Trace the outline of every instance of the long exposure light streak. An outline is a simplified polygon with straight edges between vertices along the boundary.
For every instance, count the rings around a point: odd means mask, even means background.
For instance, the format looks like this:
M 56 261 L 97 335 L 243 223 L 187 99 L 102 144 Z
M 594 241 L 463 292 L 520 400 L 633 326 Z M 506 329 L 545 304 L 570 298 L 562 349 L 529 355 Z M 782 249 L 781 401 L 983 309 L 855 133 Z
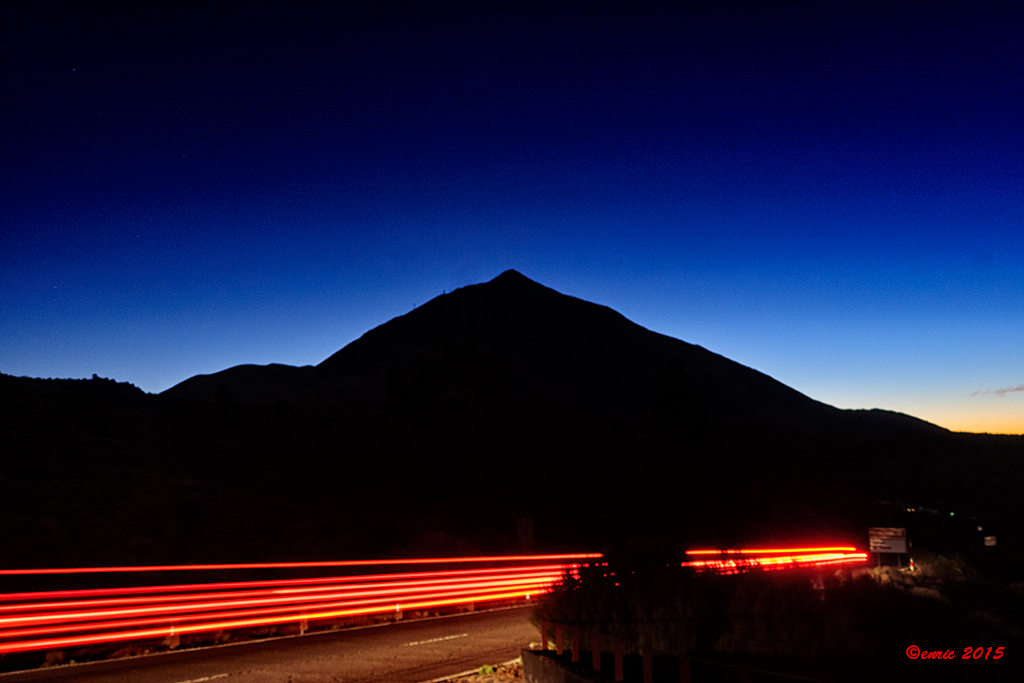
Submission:
M 791 569 L 801 567 L 815 567 L 848 564 L 863 564 L 869 559 L 867 553 L 858 551 L 855 547 L 843 546 L 829 546 L 825 547 L 733 549 L 717 550 L 687 550 L 686 556 L 705 556 L 716 555 L 717 559 L 683 561 L 680 565 L 699 571 L 714 571 L 720 574 L 734 574 L 746 572 L 754 569 L 771 570 Z
M 38 614 L 0 618 L 0 636 L 6 627 L 34 623 L 50 623 L 60 621 L 83 621 L 125 616 L 139 616 L 147 614 L 158 614 L 173 615 L 227 608 L 314 603 L 342 599 L 395 599 L 409 595 L 421 595 L 428 586 L 419 585 L 406 586 L 395 586 L 378 589 L 350 590 L 329 593 L 266 597 L 258 599 L 245 599 L 191 602 L 179 604 L 100 610 Z M 501 581 L 481 581 L 465 582 L 443 587 L 429 587 L 436 591 L 446 588 L 451 590 L 482 589 L 497 586 L 505 587 L 531 585 L 538 586 L 556 582 L 560 575 L 550 575 L 540 580 L 515 578 Z
M 89 607 L 93 608 L 120 605 L 150 605 L 162 603 L 178 603 L 200 599 L 275 597 L 303 593 L 309 595 L 334 591 L 339 595 L 343 593 L 358 595 L 387 594 L 391 589 L 395 592 L 411 591 L 421 587 L 442 586 L 452 584 L 466 585 L 477 584 L 486 585 L 496 581 L 523 583 L 538 579 L 548 580 L 560 578 L 560 571 L 547 571 L 497 575 L 430 579 L 399 582 L 359 583 L 340 585 L 336 584 L 302 588 L 274 588 L 263 590 L 251 590 L 206 592 L 196 591 L 166 595 L 138 595 L 130 597 L 56 602 L 24 603 L 0 606 L 0 614 L 31 610 L 56 610 Z M 0 615 L 0 628 L 7 620 Z M 180 586 L 176 588 L 194 588 L 191 586 Z
M 561 571 L 568 565 L 560 564 L 546 564 L 475 569 L 364 575 L 338 576 L 313 578 L 204 583 L 198 584 L 178 584 L 150 586 L 25 592 L 0 594 L 0 602 L 83 597 L 113 595 L 128 595 L 166 592 L 170 593 L 188 590 L 206 590 L 279 586 L 295 586 L 364 581 L 370 578 L 374 580 L 396 580 L 434 577 L 467 576 L 504 573 L 550 571 Z
M 308 613 L 292 613 L 282 616 L 251 619 L 239 619 L 195 625 L 176 626 L 103 634 L 34 641 L 0 643 L 0 653 L 49 649 L 150 638 L 156 638 L 194 633 L 263 626 L 307 620 L 335 618 L 396 611 L 393 605 L 376 605 L 368 607 L 343 609 Z M 400 609 L 413 610 L 462 604 L 474 601 L 472 595 L 445 599 L 416 601 L 400 605 Z M 521 590 L 481 595 L 476 599 L 500 600 L 526 597 L 532 591 Z
M 330 609 L 365 607 L 375 605 L 381 606 L 383 611 L 395 611 L 403 608 L 403 601 L 396 601 L 396 596 L 387 596 L 391 599 L 380 598 L 302 603 L 291 603 L 275 606 L 267 606 L 250 609 L 235 609 L 213 612 L 196 613 L 184 612 L 173 619 L 174 623 L 206 621 L 274 614 L 293 613 L 299 618 L 306 619 L 302 614 Z M 532 593 L 540 593 L 550 587 L 549 583 L 519 584 L 473 588 L 462 588 L 414 594 L 416 601 L 444 599 L 462 596 L 467 601 L 484 600 L 495 594 L 501 594 L 512 588 Z M 169 623 L 166 616 L 141 619 L 117 619 L 87 623 L 75 623 L 74 627 L 77 631 L 106 629 Z M 64 625 L 21 629 L 4 629 L 2 633 L 4 638 L 21 637 L 66 632 L 68 627 Z
M 803 554 L 812 553 L 845 552 L 856 552 L 857 548 L 850 546 L 834 546 L 832 547 L 811 547 L 789 548 L 768 548 L 746 549 L 709 549 L 687 550 L 685 554 L 690 555 L 720 555 L 743 554 L 782 554 L 799 553 Z
M 123 586 L 0 594 L 0 654 L 85 646 L 196 633 L 407 611 L 531 597 L 547 592 L 567 574 L 577 574 L 582 561 L 600 558 L 600 553 L 577 554 L 327 562 L 131 567 L 105 567 L 0 571 L 1 576 L 25 576 L 170 570 L 177 571 L 203 571 L 213 569 L 304 569 L 316 567 L 338 567 L 491 563 L 505 566 L 266 580 L 228 581 L 128 587 Z
M 282 569 L 404 565 L 440 564 L 483 562 L 516 562 L 540 560 L 573 560 L 601 558 L 601 553 L 579 553 L 577 554 L 465 557 L 336 561 L 257 563 L 170 565 L 68 568 L 14 569 L 0 569 L 0 576 L 9 575 L 32 575 L 102 573 L 121 573 L 171 571 L 192 571 L 254 569 Z

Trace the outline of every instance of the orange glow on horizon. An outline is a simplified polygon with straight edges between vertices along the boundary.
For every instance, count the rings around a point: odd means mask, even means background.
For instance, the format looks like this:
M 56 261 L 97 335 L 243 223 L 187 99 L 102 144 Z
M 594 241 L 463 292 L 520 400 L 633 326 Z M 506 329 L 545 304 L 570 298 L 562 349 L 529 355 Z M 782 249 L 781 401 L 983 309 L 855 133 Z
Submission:
M 994 392 L 979 392 L 978 394 L 964 395 L 955 400 L 939 399 L 933 396 L 909 396 L 895 401 L 886 407 L 924 420 L 954 432 L 1024 435 L 1024 394 L 1017 392 L 998 395 Z M 850 405 L 845 407 L 852 408 L 856 406 Z

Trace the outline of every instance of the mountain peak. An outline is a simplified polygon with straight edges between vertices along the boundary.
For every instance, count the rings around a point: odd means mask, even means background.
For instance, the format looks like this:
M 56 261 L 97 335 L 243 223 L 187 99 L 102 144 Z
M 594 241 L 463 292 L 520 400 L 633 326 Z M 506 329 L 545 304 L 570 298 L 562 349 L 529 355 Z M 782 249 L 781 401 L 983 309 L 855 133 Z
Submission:
M 501 296 L 519 299 L 526 297 L 532 298 L 538 296 L 548 297 L 553 295 L 559 299 L 573 299 L 534 280 L 513 269 L 508 269 L 493 279 L 478 286 L 493 293 L 497 293 Z
M 513 269 L 510 269 L 505 271 L 490 281 L 493 283 L 520 283 L 539 284 Z

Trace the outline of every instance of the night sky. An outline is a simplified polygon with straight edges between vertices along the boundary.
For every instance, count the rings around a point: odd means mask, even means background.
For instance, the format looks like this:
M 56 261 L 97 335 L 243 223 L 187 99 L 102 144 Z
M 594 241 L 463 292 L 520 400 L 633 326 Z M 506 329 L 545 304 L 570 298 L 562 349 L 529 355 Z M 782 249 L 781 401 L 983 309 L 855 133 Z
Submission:
M 111 377 L 157 393 L 193 375 L 244 363 L 315 364 L 367 331 L 446 291 L 491 279 L 510 267 L 560 292 L 612 307 L 644 327 L 706 347 L 836 407 L 896 409 L 960 431 L 1024 432 L 1024 16 L 1020 3 L 927 2 L 928 10 L 818 2 L 763 10 L 750 3 L 699 9 L 540 10 L 475 2 L 475 9 L 296 9 L 253 4 L 237 10 L 74 10 L 5 2 L 1 25 L 0 371 L 34 377 Z

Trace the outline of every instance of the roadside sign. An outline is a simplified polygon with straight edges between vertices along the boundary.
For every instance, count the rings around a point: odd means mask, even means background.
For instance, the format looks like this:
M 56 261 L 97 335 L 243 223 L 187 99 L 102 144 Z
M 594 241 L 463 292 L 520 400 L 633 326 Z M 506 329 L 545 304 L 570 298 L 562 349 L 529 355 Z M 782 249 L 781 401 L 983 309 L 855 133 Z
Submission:
M 906 532 L 906 528 L 869 528 L 869 551 L 877 553 L 907 553 Z

